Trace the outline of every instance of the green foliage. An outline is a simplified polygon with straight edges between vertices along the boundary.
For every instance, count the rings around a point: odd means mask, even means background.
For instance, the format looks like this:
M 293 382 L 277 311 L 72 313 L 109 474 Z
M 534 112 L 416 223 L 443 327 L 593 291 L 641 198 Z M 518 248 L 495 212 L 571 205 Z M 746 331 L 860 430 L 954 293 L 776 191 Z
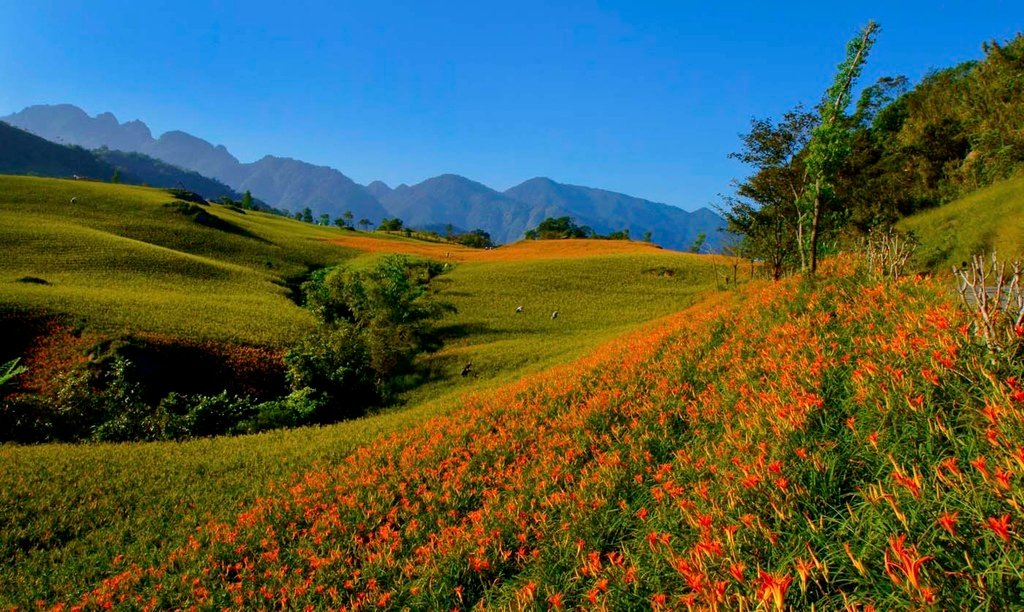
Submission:
M 803 153 L 811 137 L 812 130 L 817 120 L 816 116 L 798 107 L 784 114 L 778 124 L 770 119 L 752 119 L 750 132 L 742 135 L 743 149 L 729 156 L 755 168 L 754 174 L 738 184 L 735 197 L 727 197 L 719 211 L 727 221 L 727 231 L 742 238 L 737 247 L 738 254 L 753 259 L 760 259 L 769 264 L 774 279 L 779 279 L 785 270 L 803 263 L 803 251 L 799 248 L 807 215 L 798 204 L 803 191 L 806 172 Z
M 246 190 L 242 196 L 241 203 L 241 207 L 245 210 L 254 210 L 254 203 L 253 198 L 250 191 Z
M 1024 35 L 1019 35 L 1005 44 L 989 43 L 983 45 L 984 59 L 933 72 L 908 92 L 903 91 L 903 82 L 897 78 L 878 83 L 882 90 L 873 119 L 860 123 L 852 143 L 852 154 L 837 177 L 836 188 L 843 208 L 849 211 L 853 230 L 865 233 L 873 227 L 889 225 L 914 212 L 953 200 L 974 190 L 1014 175 L 1024 164 L 1024 91 L 1020 77 L 1024 62 Z
M 330 225 L 330 215 L 327 213 L 321 213 L 319 217 L 319 225 L 324 226 Z
M 403 230 L 403 220 L 397 218 L 392 219 L 384 217 L 381 221 L 377 229 L 383 231 L 390 232 Z
M 693 253 L 700 253 L 706 241 L 707 235 L 703 232 L 699 232 L 696 238 L 689 248 L 689 251 Z
M 807 252 L 808 269 L 812 275 L 816 271 L 822 227 L 822 217 L 834 198 L 834 178 L 851 153 L 852 130 L 846 112 L 850 102 L 851 91 L 861 73 L 863 65 L 874 42 L 879 27 L 871 20 L 860 33 L 848 42 L 844 61 L 838 67 L 833 82 L 826 92 L 819 106 L 819 120 L 806 147 L 804 191 L 797 202 L 801 210 L 801 226 L 809 225 L 809 234 L 806 246 L 802 238 L 806 231 L 801 233 L 799 247 Z
M 436 347 L 430 323 L 452 307 L 432 298 L 428 291 L 428 282 L 443 270 L 440 264 L 397 256 L 386 256 L 369 269 L 353 270 L 342 266 L 316 271 L 303 287 L 307 307 L 321 323 L 285 356 L 289 381 L 294 390 L 310 389 L 321 396 L 331 412 L 317 415 L 322 423 L 360 415 L 368 408 L 389 400 L 395 388 L 395 378 L 412 370 L 414 358 L 421 352 Z
M 476 229 L 467 233 L 456 235 L 451 234 L 451 227 L 449 224 L 448 235 L 448 239 L 460 244 L 473 248 L 489 248 L 495 246 L 489 233 L 481 229 Z
M 308 207 L 304 207 L 301 212 L 301 216 L 300 218 L 302 222 L 313 224 L 313 219 L 312 210 Z
M 568 216 L 556 218 L 549 217 L 545 219 L 535 228 L 525 232 L 525 237 L 532 240 L 543 239 L 586 238 L 593 236 L 594 232 L 590 227 L 578 225 Z
M 28 370 L 25 366 L 18 366 L 20 359 L 15 359 L 0 365 L 0 390 L 15 378 L 18 375 Z

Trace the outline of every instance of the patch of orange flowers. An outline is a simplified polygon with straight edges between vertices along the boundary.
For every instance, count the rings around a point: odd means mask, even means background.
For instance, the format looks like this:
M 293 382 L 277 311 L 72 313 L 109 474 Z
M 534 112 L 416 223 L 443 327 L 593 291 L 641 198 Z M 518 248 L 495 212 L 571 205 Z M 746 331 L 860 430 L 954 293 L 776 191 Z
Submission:
M 485 396 L 470 397 L 452 414 L 362 448 L 340 464 L 320 466 L 270 490 L 232 521 L 210 524 L 159 567 L 130 569 L 85 594 L 78 605 L 129 604 L 140 607 L 399 609 L 541 608 L 656 609 L 860 609 L 1023 605 L 1018 569 L 1024 549 L 1016 524 L 1021 521 L 1024 405 L 1014 399 L 1021 373 L 979 370 L 978 347 L 959 331 L 961 317 L 932 280 L 877 285 L 859 278 L 853 261 L 839 259 L 813 289 L 793 281 L 756 285 L 687 310 L 663 325 L 604 348 L 588 358 Z

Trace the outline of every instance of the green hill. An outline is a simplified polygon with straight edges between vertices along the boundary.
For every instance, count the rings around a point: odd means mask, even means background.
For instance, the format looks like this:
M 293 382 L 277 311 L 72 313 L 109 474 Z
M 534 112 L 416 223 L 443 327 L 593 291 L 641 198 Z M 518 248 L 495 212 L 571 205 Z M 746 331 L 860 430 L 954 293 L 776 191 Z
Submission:
M 0 241 L 16 246 L 0 262 L 0 301 L 7 312 L 44 314 L 75 322 L 68 329 L 86 340 L 73 347 L 81 355 L 102 339 L 127 334 L 227 345 L 288 346 L 310 323 L 309 315 L 292 301 L 288 288 L 311 268 L 347 260 L 358 267 L 386 252 L 420 248 L 441 258 L 451 250 L 455 267 L 438 279 L 440 295 L 459 309 L 441 324 L 448 341 L 443 349 L 427 358 L 435 377 L 407 395 L 404 406 L 379 415 L 331 426 L 180 443 L 11 446 L 0 447 L 0 459 L 6 468 L 0 488 L 0 605 L 76 595 L 116 570 L 116 555 L 141 564 L 155 563 L 167 546 L 177 546 L 211 517 L 225 520 L 276 482 L 319 461 L 338 462 L 353 449 L 452 409 L 464 393 L 489 389 L 584 354 L 619 334 L 685 307 L 716 286 L 720 259 L 659 250 L 649 245 L 604 241 L 530 243 L 483 252 L 374 233 L 355 233 L 217 205 L 200 206 L 177 200 L 165 191 L 130 186 L 25 177 L 0 177 Z M 353 235 L 374 246 L 363 251 L 329 242 Z M 472 376 L 459 376 L 466 361 L 474 364 Z M 30 375 L 45 365 L 29 361 Z
M 96 158 L 92 153 L 80 147 L 64 146 L 51 142 L 0 121 L 0 174 L 26 174 L 56 177 L 70 177 L 74 175 L 108 181 L 113 175 L 115 170 L 114 166 Z
M 121 183 L 170 188 L 180 187 L 199 194 L 208 199 L 216 199 L 225 196 L 234 200 L 240 199 L 240 195 L 221 182 L 138 153 L 127 153 L 103 148 L 91 151 L 75 146 L 66 146 L 49 141 L 6 123 L 0 122 L 0 174 L 25 175 L 60 178 L 70 178 L 74 176 L 95 180 L 110 181 L 117 171 Z
M 1002 260 L 1024 259 L 1024 177 L 1002 181 L 974 192 L 951 203 L 910 216 L 900 221 L 895 227 L 901 231 L 912 232 L 922 241 L 914 257 L 914 265 L 924 271 L 946 271 L 970 259 L 973 255 L 996 251 Z

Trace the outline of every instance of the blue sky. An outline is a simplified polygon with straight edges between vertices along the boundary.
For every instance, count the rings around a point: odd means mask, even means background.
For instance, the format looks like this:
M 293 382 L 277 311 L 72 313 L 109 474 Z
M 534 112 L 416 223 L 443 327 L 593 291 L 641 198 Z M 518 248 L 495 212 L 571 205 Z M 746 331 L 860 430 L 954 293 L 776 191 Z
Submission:
M 541 2 L 266 2 L 260 1 L 94 2 L 0 0 L 0 116 L 39 103 L 73 103 L 93 114 L 110 110 L 121 120 L 143 119 L 156 134 L 178 128 L 227 147 L 244 162 L 270 153 L 333 166 L 359 182 L 414 183 L 445 172 L 459 173 L 501 190 L 535 176 L 619 191 L 692 209 L 714 202 L 745 169 L 727 158 L 752 117 L 776 116 L 800 102 L 813 106 L 828 83 L 848 39 L 871 18 L 883 26 L 861 83 L 900 73 L 916 81 L 929 70 L 980 57 L 983 40 L 1006 40 L 1024 29 L 1024 2 L 929 2 L 839 3 Z

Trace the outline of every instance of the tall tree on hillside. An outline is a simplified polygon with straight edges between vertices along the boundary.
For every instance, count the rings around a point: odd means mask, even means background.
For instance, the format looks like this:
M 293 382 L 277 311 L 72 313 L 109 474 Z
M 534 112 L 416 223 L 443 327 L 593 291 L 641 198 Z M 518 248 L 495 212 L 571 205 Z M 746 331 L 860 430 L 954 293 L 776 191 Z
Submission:
M 304 207 L 301 213 L 301 220 L 307 223 L 313 223 L 312 210 L 308 207 Z
M 344 219 L 344 223 L 345 227 L 352 228 L 352 219 L 355 217 L 351 210 L 347 210 L 343 213 L 342 218 Z
M 365 231 L 372 225 L 372 221 L 369 219 L 364 217 L 360 219 L 358 223 L 363 229 L 363 231 Z
M 844 61 L 839 65 L 832 84 L 826 92 L 818 109 L 820 120 L 807 146 L 806 163 L 807 179 L 803 196 L 800 200 L 803 216 L 810 212 L 810 233 L 808 246 L 809 272 L 813 275 L 816 271 L 822 213 L 833 193 L 832 181 L 851 151 L 851 123 L 845 112 L 850 102 L 852 88 L 861 72 L 878 30 L 878 26 L 874 21 L 870 21 L 848 44 Z M 801 242 L 802 249 L 806 246 Z
M 252 210 L 254 207 L 253 198 L 250 191 L 246 190 L 242 196 L 241 203 L 241 207 L 246 210 Z
M 778 123 L 768 119 L 752 119 L 750 132 L 742 135 L 743 149 L 728 156 L 753 167 L 755 173 L 737 185 L 736 196 L 726 198 L 724 206 L 719 209 L 726 221 L 728 231 L 743 237 L 738 247 L 742 254 L 753 259 L 762 259 L 771 265 L 773 278 L 778 279 L 794 257 L 804 254 L 798 246 L 802 239 L 807 216 L 798 204 L 803 193 L 806 176 L 802 153 L 810 139 L 817 117 L 799 106 L 784 114 Z M 806 261 L 801 260 L 801 268 L 806 267 Z

